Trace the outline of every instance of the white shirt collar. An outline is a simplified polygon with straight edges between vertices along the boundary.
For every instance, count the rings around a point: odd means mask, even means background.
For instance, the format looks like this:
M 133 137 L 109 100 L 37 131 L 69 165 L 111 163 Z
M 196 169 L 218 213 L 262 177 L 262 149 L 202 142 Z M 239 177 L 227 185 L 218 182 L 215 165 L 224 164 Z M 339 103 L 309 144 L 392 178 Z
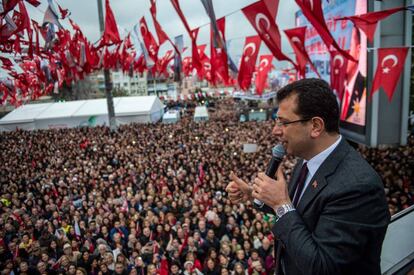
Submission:
M 338 145 L 343 137 L 340 134 L 339 137 L 333 144 L 323 151 L 312 158 L 308 161 L 304 161 L 304 163 L 307 163 L 309 173 L 307 178 L 310 180 L 314 175 L 321 165 L 325 160 Z

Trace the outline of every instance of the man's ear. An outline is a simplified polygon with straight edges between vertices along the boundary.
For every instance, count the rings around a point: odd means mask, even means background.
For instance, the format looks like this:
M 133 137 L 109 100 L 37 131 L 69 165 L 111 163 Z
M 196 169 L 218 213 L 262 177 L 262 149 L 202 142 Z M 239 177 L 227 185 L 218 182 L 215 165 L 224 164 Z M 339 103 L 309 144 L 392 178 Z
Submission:
M 311 137 L 313 138 L 317 138 L 322 134 L 325 129 L 325 124 L 322 118 L 320 117 L 313 117 L 311 120 L 312 127 L 311 132 Z

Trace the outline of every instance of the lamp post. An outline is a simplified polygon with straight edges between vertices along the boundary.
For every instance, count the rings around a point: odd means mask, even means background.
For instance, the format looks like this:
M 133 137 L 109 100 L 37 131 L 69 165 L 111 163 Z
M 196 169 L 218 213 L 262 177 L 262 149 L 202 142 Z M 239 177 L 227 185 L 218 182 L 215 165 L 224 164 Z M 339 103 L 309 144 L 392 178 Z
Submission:
M 108 114 L 109 124 L 111 132 L 115 132 L 117 131 L 117 127 L 115 117 L 114 105 L 113 101 L 112 90 L 112 83 L 110 79 L 110 73 L 109 69 L 104 69 L 104 75 L 105 91 L 107 102 Z M 99 23 L 100 27 L 100 32 L 102 36 L 104 29 L 103 8 L 102 4 L 102 0 L 97 0 L 98 6 Z

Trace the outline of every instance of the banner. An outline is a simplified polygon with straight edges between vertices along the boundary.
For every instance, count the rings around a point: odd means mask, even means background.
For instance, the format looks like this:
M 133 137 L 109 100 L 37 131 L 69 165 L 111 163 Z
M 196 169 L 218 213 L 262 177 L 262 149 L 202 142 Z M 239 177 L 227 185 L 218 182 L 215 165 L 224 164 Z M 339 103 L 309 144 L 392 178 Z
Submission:
M 356 0 L 344 0 L 342 1 L 323 1 L 323 9 L 324 17 L 328 19 L 327 24 L 329 30 L 334 38 L 342 49 L 347 50 L 358 62 L 348 62 L 346 70 L 346 77 L 342 99 L 337 98 L 341 104 L 340 108 L 341 112 L 341 127 L 346 128 L 361 134 L 365 134 L 367 89 L 366 88 L 367 62 L 367 39 L 365 34 L 358 31 L 350 21 L 336 21 L 333 19 L 367 13 L 367 2 Z M 314 65 L 323 79 L 330 83 L 331 71 L 331 60 L 329 52 L 326 46 L 313 26 L 307 20 L 300 10 L 296 15 L 296 20 L 297 26 L 307 26 L 305 45 L 307 51 Z M 307 78 L 318 76 L 307 67 Z

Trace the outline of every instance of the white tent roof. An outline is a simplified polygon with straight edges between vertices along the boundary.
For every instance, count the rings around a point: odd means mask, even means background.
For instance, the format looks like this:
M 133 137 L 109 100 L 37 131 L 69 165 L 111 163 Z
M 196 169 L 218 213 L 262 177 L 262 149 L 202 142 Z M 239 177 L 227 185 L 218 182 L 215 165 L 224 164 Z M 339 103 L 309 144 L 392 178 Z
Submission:
M 195 108 L 195 111 L 194 116 L 197 117 L 208 117 L 208 111 L 206 106 L 199 106 Z
M 47 103 L 37 104 L 30 104 L 21 106 L 0 119 L 0 124 L 6 124 L 28 122 L 38 120 L 75 117 L 81 117 L 97 115 L 107 115 L 107 104 L 106 99 L 95 99 L 93 100 L 86 100 L 66 102 Z M 115 116 L 127 116 L 145 114 L 158 111 L 163 109 L 163 105 L 157 96 L 142 96 L 140 97 L 121 97 L 112 99 L 114 100 Z
M 17 108 L 2 118 L 0 121 L 1 124 L 16 123 L 27 122 L 34 121 L 35 118 L 51 106 L 54 103 L 43 103 L 39 104 L 35 104 L 23 105 L 18 108 Z
M 79 117 L 97 115 L 106 115 L 107 113 L 107 106 L 106 99 L 104 98 L 102 99 L 85 100 L 84 104 L 78 109 L 74 115 L 75 116 Z M 114 98 L 113 100 L 114 104 L 114 108 L 116 106 L 120 99 L 121 98 Z
M 58 102 L 52 104 L 45 110 L 34 118 L 38 119 L 42 119 L 59 118 L 71 117 L 84 103 L 85 105 L 85 100 L 80 101 L 60 102 Z
M 161 101 L 155 96 L 139 96 L 135 97 L 121 97 L 118 103 L 115 107 L 115 113 L 123 116 L 127 115 L 144 114 L 150 112 L 156 107 L 156 111 L 163 107 Z

